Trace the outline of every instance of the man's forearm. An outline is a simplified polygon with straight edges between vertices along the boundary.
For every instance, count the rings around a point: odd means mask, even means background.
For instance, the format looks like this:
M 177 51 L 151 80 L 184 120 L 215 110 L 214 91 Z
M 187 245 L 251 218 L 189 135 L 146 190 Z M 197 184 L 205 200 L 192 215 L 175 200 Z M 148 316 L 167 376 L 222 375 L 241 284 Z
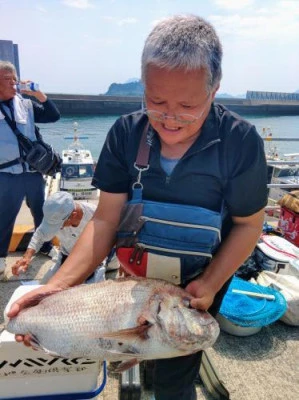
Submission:
M 23 258 L 27 259 L 29 262 L 32 258 L 36 253 L 37 252 L 33 249 L 28 247 L 25 253 L 24 252 Z
M 225 282 L 230 278 L 249 256 L 252 252 L 260 235 L 261 231 L 255 228 L 248 228 L 244 226 L 235 226 L 232 230 L 228 238 L 215 256 L 210 264 L 202 275 L 200 279 L 207 283 L 216 294 L 219 291 Z
M 51 240 L 52 238 L 52 236 L 48 237 L 50 236 L 45 235 L 39 227 L 38 227 L 36 231 L 34 233 L 29 243 L 28 248 L 33 250 L 37 253 L 40 249 L 42 247 L 43 243 Z

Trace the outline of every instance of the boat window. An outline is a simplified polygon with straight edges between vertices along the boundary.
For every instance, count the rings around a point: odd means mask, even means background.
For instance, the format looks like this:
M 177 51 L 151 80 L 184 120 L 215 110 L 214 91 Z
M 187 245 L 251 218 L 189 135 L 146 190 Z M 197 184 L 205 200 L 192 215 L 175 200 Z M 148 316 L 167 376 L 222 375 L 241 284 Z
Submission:
M 92 178 L 93 174 L 93 169 L 92 165 L 88 164 L 84 165 L 85 164 L 73 165 L 68 164 L 62 166 L 62 170 L 61 174 L 63 178 L 67 179 L 80 178 Z
M 78 165 L 63 165 L 61 174 L 63 178 L 74 178 L 79 177 L 79 169 Z
M 80 165 L 79 168 L 79 176 L 80 178 L 91 177 L 93 176 L 93 170 L 91 165 Z
M 298 176 L 298 170 L 293 168 L 286 168 L 284 169 L 277 169 L 274 174 L 275 177 L 283 177 L 294 176 Z

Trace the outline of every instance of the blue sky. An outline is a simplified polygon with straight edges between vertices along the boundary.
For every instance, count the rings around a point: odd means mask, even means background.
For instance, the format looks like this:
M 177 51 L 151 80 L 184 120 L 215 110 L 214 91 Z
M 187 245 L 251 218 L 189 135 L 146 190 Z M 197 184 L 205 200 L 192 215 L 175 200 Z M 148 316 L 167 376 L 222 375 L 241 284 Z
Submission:
M 248 90 L 293 92 L 299 89 L 299 0 L 108 0 L 0 0 L 0 40 L 11 40 L 19 45 L 21 77 L 39 82 L 42 90 L 52 93 L 73 93 L 94 94 L 105 93 L 112 82 L 124 83 L 131 78 L 140 77 L 140 59 L 144 40 L 157 20 L 169 15 L 190 13 L 202 16 L 214 25 L 222 41 L 224 53 L 223 64 L 223 77 L 219 93 L 244 94 Z

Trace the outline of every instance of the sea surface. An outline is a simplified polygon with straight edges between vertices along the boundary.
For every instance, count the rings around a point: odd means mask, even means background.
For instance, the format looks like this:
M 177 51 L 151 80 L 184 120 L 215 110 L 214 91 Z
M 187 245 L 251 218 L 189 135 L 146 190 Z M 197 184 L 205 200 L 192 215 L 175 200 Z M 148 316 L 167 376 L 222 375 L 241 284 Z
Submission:
M 74 122 L 78 123 L 77 133 L 83 146 L 90 150 L 95 160 L 97 160 L 108 132 L 115 121 L 119 116 L 102 116 L 74 116 L 62 117 L 58 122 L 49 124 L 39 124 L 44 139 L 60 152 L 71 144 L 74 131 Z M 271 130 L 273 138 L 278 137 L 293 138 L 297 138 L 298 142 L 265 142 L 265 148 L 268 152 L 273 146 L 277 146 L 278 154 L 282 155 L 286 153 L 290 153 L 299 152 L 299 116 L 244 116 L 243 117 L 256 126 L 257 131 L 262 135 L 263 128 Z M 88 136 L 88 140 L 83 138 Z

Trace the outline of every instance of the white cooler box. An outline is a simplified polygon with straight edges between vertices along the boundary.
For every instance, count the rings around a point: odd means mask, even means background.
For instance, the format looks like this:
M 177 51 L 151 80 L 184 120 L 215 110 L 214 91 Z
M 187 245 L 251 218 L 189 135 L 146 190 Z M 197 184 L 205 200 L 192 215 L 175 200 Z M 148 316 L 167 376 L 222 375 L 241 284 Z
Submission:
M 262 235 L 260 242 L 257 244 L 255 253 L 256 255 L 258 264 L 265 270 L 268 270 L 276 273 L 283 274 L 299 276 L 298 259 L 299 261 L 299 248 L 285 239 L 281 237 L 274 235 Z
M 100 371 L 100 362 L 81 358 L 67 359 L 49 356 L 42 351 L 37 351 L 16 342 L 13 335 L 4 330 L 0 336 L 0 399 L 36 396 L 39 395 L 53 395 L 53 400 L 57 394 L 68 394 L 80 392 L 93 392 L 97 387 L 98 376 Z M 40 285 L 27 285 L 18 287 L 13 294 L 5 310 L 4 318 L 6 319 L 6 312 L 10 307 L 11 303 L 24 294 Z

